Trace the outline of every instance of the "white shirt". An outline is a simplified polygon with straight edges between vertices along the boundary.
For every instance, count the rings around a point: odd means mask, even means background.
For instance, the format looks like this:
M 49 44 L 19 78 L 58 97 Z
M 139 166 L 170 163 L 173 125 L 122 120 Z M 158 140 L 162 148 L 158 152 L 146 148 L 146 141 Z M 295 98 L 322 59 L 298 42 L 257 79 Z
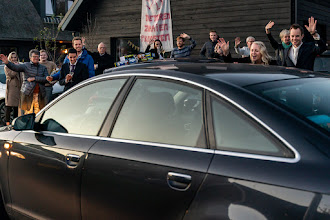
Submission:
M 303 43 L 303 42 L 297 47 L 292 46 L 290 50 L 288 56 L 289 54 L 289 57 L 295 66 L 296 66 L 298 57 L 299 50 Z
M 249 57 L 250 55 L 250 49 L 246 46 L 245 46 L 241 48 L 237 47 L 235 47 L 235 52 L 240 55 L 244 58 L 245 57 Z

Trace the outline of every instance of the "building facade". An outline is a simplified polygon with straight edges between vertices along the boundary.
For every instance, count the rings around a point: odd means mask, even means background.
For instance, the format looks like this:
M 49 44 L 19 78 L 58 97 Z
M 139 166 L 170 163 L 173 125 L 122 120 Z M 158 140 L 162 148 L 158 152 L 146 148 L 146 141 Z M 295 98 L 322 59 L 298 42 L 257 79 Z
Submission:
M 272 32 L 273 36 L 279 41 L 279 34 L 282 29 L 288 29 L 292 23 L 307 24 L 308 17 L 313 16 L 318 20 L 318 24 L 317 29 L 323 39 L 330 43 L 330 2 L 318 0 L 255 0 L 251 1 L 239 0 L 234 1 L 224 0 L 171 0 L 171 9 L 173 32 L 173 40 L 181 33 L 187 33 L 196 40 L 197 46 L 193 51 L 193 55 L 198 55 L 200 50 L 203 45 L 209 38 L 209 30 L 216 30 L 220 37 L 230 41 L 231 52 L 234 53 L 234 39 L 239 36 L 242 41 L 241 46 L 245 46 L 245 38 L 248 36 L 253 36 L 258 40 L 265 42 L 270 53 L 275 54 L 269 43 L 265 33 L 265 25 L 271 20 L 275 22 Z M 76 0 L 73 5 L 60 24 L 61 29 L 77 32 L 77 35 L 85 36 L 89 39 L 89 35 L 93 35 L 88 45 L 89 49 L 95 51 L 99 42 L 103 42 L 107 44 L 112 54 L 116 55 L 117 58 L 124 53 L 138 53 L 135 46 L 139 46 L 139 40 L 141 20 L 141 12 L 142 0 Z M 96 26 L 91 34 L 86 31 L 86 18 L 87 14 L 91 16 L 92 23 Z M 306 34 L 306 40 L 311 37 Z

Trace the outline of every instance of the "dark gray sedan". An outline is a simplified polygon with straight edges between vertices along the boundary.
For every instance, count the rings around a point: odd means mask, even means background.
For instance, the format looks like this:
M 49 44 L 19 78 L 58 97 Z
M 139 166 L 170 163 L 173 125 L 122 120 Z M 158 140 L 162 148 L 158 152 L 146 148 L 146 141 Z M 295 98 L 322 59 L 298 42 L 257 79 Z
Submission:
M 330 77 L 320 73 L 260 65 L 182 62 L 173 61 L 131 66 L 126 68 L 112 69 L 107 73 L 87 80 L 61 95 L 36 115 L 27 115 L 17 118 L 12 126 L 4 127 L 0 133 L 0 180 L 3 203 L 7 213 L 15 218 L 48 219 L 330 219 Z

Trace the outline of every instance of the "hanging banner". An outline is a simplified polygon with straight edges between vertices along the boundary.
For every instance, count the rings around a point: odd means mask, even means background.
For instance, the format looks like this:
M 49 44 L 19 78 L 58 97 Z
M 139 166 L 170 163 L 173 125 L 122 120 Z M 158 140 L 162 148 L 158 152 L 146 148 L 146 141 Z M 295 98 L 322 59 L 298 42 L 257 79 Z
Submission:
M 173 47 L 172 30 L 172 23 L 170 7 L 170 0 L 142 0 L 141 28 L 140 39 L 140 52 L 144 52 L 148 45 L 151 40 L 159 39 L 162 43 L 163 49 L 167 52 L 172 51 Z M 153 47 L 151 45 L 151 50 Z

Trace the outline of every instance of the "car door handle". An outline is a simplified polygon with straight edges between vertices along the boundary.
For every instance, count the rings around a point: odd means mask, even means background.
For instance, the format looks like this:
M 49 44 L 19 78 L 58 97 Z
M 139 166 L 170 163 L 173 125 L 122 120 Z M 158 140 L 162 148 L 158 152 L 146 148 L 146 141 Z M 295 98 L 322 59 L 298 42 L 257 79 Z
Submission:
M 80 156 L 73 154 L 67 154 L 66 157 L 66 163 L 69 168 L 74 168 L 78 165 L 80 160 Z
M 172 172 L 168 172 L 167 177 L 167 182 L 170 187 L 171 188 L 180 191 L 184 191 L 188 190 L 191 184 L 191 181 L 192 179 L 190 175 L 183 174 Z

